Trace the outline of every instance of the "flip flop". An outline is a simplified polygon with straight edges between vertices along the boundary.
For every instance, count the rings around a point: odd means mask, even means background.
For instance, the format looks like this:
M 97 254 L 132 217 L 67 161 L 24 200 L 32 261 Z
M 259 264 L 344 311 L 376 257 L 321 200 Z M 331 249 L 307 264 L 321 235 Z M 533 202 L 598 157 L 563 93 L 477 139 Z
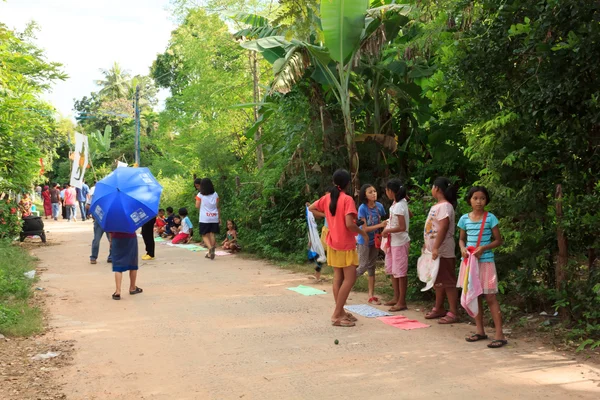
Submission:
M 359 320 L 357 318 L 353 316 L 354 315 L 350 313 L 346 313 L 346 319 L 347 319 L 352 322 L 355 322 Z
M 143 292 L 144 291 L 140 288 L 136 286 L 135 290 L 133 291 L 129 291 L 130 295 L 133 295 L 138 294 Z
M 425 315 L 425 319 L 435 319 L 440 318 L 446 316 L 447 312 L 445 311 L 439 311 L 434 307 L 430 312 Z
M 213 260 L 214 260 L 215 256 L 215 253 L 216 247 L 214 247 L 210 249 L 210 259 Z
M 485 335 L 478 334 L 474 334 L 469 337 L 467 337 L 464 339 L 468 342 L 475 342 L 488 339 L 488 336 L 484 334 Z
M 354 327 L 355 325 L 355 323 L 351 321 L 346 318 L 341 318 L 335 321 L 332 321 L 332 326 L 339 327 Z
M 508 344 L 508 341 L 504 339 L 498 339 L 493 341 L 486 346 L 489 348 L 500 348 Z
M 439 323 L 437 324 L 453 324 L 458 322 L 458 317 L 452 313 L 450 312 L 449 312 L 437 322 Z
M 408 307 L 399 307 L 393 306 L 387 311 L 392 312 L 398 312 L 408 310 Z
M 121 300 L 120 294 L 113 293 L 112 298 L 114 300 Z
M 381 305 L 381 303 L 378 298 L 374 296 L 374 297 L 369 298 L 368 303 L 371 304 L 377 305 Z

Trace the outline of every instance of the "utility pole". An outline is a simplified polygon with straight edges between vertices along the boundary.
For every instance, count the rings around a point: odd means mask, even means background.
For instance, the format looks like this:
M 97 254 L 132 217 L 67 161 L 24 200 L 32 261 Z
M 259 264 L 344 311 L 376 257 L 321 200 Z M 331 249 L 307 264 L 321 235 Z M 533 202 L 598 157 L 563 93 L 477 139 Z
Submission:
M 135 94 L 135 162 L 136 166 L 140 167 L 140 111 L 139 106 L 140 88 L 137 84 Z

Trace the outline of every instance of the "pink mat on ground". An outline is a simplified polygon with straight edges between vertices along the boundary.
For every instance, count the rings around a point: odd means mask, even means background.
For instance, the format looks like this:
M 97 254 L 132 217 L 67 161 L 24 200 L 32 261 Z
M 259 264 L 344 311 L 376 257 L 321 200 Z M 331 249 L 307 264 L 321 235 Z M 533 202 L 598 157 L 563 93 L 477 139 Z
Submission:
M 408 330 L 431 327 L 430 325 L 424 324 L 416 320 L 411 320 L 406 317 L 401 315 L 396 315 L 398 316 L 382 317 L 377 318 L 386 324 L 403 330 Z

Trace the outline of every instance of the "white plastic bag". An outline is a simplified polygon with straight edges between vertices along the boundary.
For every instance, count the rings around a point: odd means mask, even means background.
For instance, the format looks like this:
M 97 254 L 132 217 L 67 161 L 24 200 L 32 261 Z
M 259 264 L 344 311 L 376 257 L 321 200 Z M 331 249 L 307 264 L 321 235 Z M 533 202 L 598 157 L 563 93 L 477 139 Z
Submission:
M 436 281 L 439 269 L 439 265 L 440 259 L 439 257 L 435 260 L 432 259 L 432 254 L 429 250 L 424 250 L 418 260 L 417 266 L 418 276 L 420 280 L 427 285 L 420 291 L 426 291 L 432 288 Z
M 318 227 L 315 219 L 313 214 L 309 210 L 306 206 L 306 214 L 308 229 L 308 233 L 309 239 L 311 246 L 311 251 L 317 254 L 318 256 L 316 260 L 319 263 L 325 263 L 327 260 L 326 254 L 322 244 L 320 238 L 318 231 Z

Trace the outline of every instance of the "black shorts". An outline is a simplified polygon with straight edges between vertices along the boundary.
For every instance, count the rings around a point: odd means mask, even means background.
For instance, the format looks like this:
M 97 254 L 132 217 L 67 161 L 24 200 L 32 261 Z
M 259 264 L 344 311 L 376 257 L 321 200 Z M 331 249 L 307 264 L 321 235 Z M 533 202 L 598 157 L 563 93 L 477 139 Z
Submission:
M 204 223 L 200 222 L 199 225 L 199 231 L 201 235 L 205 235 L 210 233 L 219 234 L 220 230 L 219 223 Z

